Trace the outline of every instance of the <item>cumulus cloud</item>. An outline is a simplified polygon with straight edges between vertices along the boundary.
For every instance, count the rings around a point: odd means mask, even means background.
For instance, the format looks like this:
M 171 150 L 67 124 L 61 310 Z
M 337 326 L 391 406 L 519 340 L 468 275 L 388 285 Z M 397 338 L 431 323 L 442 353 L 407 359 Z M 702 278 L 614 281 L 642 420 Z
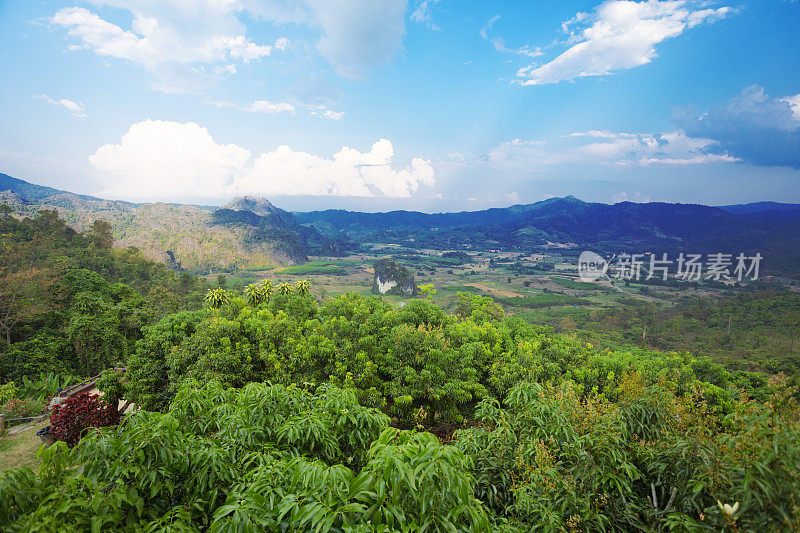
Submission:
M 800 94 L 784 98 L 781 100 L 787 102 L 790 106 L 792 110 L 794 116 L 796 120 L 800 121 Z
M 132 125 L 117 144 L 106 144 L 89 157 L 90 163 L 96 168 L 105 187 L 101 192 L 104 196 L 129 200 L 143 200 L 152 198 L 162 200 L 188 196 L 192 197 L 221 198 L 229 194 L 235 178 L 245 172 L 251 157 L 250 151 L 233 144 L 225 145 L 217 143 L 205 128 L 193 122 L 182 123 L 154 120 L 147 120 Z
M 385 139 L 378 140 L 366 153 L 345 146 L 330 158 L 298 151 L 284 145 L 254 158 L 248 150 L 234 144 L 224 145 L 216 142 L 205 128 L 197 124 L 148 120 L 133 124 L 118 144 L 107 144 L 101 147 L 89 159 L 104 184 L 103 196 L 130 200 L 219 199 L 241 194 L 354 196 L 367 197 L 409 197 L 421 187 L 435 185 L 434 171 L 429 161 L 416 156 L 405 169 L 395 169 L 393 164 L 394 150 L 391 142 Z
M 85 112 L 85 106 L 81 103 L 75 102 L 68 99 L 54 99 L 46 95 L 34 95 L 35 98 L 49 104 L 59 106 L 69 111 L 72 116 L 79 118 L 85 118 L 88 116 Z
M 756 165 L 800 168 L 800 115 L 798 111 L 800 95 L 778 98 L 770 97 L 761 86 L 755 85 L 745 89 L 727 102 L 701 114 L 691 108 L 677 108 L 673 110 L 673 122 L 692 138 L 709 138 L 716 142 L 707 149 L 708 154 L 726 153 Z
M 128 60 L 144 68 L 153 76 L 156 87 L 167 92 L 192 92 L 197 85 L 210 84 L 215 73 L 236 71 L 231 62 L 249 63 L 270 55 L 274 48 L 285 49 L 288 41 L 280 39 L 274 45 L 254 43 L 247 38 L 245 25 L 236 17 L 241 8 L 236 1 L 199 0 L 188 2 L 177 0 L 99 0 L 95 3 L 126 9 L 133 16 L 129 29 L 125 29 L 82 7 L 67 7 L 56 12 L 50 20 L 53 24 L 63 27 L 76 42 L 71 49 L 85 48 L 93 50 L 98 55 Z
M 655 45 L 681 34 L 686 30 L 704 23 L 714 22 L 732 13 L 731 7 L 707 8 L 705 3 L 684 0 L 653 0 L 638 2 L 627 0 L 607 0 L 598 6 L 593 13 L 579 12 L 576 16 L 562 24 L 562 29 L 567 35 L 566 43 L 570 47 L 551 61 L 540 65 L 532 64 L 519 70 L 517 75 L 522 85 L 539 85 L 573 80 L 580 77 L 604 75 L 636 67 L 650 62 L 657 56 Z
M 344 147 L 330 159 L 306 153 L 294 151 L 287 146 L 280 146 L 274 151 L 263 154 L 256 159 L 251 170 L 236 181 L 238 192 L 258 192 L 275 195 L 315 195 L 368 197 L 372 196 L 409 197 L 422 185 L 434 185 L 434 172 L 429 162 L 421 158 L 413 158 L 409 166 L 399 171 L 392 169 L 393 147 L 390 141 L 382 139 L 372 145 L 370 151 L 364 153 L 352 148 Z

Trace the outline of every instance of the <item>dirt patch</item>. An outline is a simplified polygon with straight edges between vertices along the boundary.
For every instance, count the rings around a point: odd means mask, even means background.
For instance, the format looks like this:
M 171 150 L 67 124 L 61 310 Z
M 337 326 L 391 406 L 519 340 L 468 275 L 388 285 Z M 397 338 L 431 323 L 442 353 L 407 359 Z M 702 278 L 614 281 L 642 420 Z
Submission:
M 506 297 L 522 297 L 522 295 L 517 293 L 512 292 L 499 289 L 487 286 L 482 284 L 476 283 L 466 283 L 465 286 L 469 286 L 480 289 L 480 290 L 501 296 Z

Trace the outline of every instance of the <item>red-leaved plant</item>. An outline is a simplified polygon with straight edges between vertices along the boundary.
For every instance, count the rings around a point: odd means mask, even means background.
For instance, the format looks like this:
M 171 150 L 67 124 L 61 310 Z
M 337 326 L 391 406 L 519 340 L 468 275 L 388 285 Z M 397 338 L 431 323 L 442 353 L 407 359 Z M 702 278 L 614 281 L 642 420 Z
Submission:
M 115 406 L 107 404 L 97 395 L 92 395 L 84 392 L 71 397 L 61 404 L 53 407 L 50 419 L 51 423 L 51 434 L 56 440 L 65 442 L 70 446 L 75 446 L 83 435 L 87 428 L 111 426 L 119 423 L 119 414 Z

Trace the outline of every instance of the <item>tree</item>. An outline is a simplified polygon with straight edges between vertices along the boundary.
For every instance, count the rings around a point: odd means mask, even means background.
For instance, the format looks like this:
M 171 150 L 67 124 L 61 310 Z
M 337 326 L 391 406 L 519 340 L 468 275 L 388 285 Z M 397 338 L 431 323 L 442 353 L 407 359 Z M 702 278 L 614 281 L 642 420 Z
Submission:
M 217 289 L 212 289 L 208 290 L 204 298 L 207 303 L 213 308 L 217 309 L 230 302 L 230 297 L 228 293 L 225 289 L 219 288 Z
M 257 284 L 253 283 L 245 287 L 244 292 L 245 297 L 251 306 L 256 306 L 263 303 L 262 292 Z
M 295 287 L 298 293 L 302 296 L 307 296 L 310 292 L 310 286 L 308 280 L 301 280 L 296 283 Z
M 279 285 L 277 290 L 278 294 L 282 295 L 286 295 L 291 294 L 294 290 L 292 286 L 288 283 L 283 283 Z
M 261 283 L 259 287 L 263 295 L 265 301 L 269 300 L 272 294 L 273 290 L 273 284 L 271 280 L 265 279 Z
M 424 295 L 426 299 L 431 300 L 434 295 L 436 294 L 437 290 L 435 289 L 433 284 L 425 284 L 417 286 L 417 290 Z
M 19 322 L 33 321 L 51 311 L 52 303 L 52 294 L 51 289 L 56 277 L 51 269 L 29 268 L 19 272 L 9 273 L 3 276 L 0 270 L 0 326 L 5 334 L 6 345 L 11 345 L 13 331 Z
M 98 293 L 90 292 L 82 292 L 75 296 L 70 318 L 66 328 L 66 334 L 80 363 L 80 370 L 83 375 L 90 375 L 95 374 L 109 365 L 124 361 L 126 355 L 126 344 L 125 339 L 121 332 L 122 327 L 120 323 L 118 309 L 107 299 Z
M 89 232 L 89 236 L 92 241 L 98 248 L 109 249 L 112 247 L 114 241 L 112 233 L 112 227 L 109 222 L 102 220 L 95 220 L 91 226 Z

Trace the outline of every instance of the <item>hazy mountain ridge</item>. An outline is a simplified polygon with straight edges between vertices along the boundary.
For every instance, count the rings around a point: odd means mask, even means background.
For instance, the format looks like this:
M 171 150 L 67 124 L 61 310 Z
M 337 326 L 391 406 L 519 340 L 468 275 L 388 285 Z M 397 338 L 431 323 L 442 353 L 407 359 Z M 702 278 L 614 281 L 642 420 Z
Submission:
M 337 210 L 291 213 L 276 207 L 267 198 L 252 196 L 239 197 L 220 208 L 167 203 L 136 204 L 101 199 L 38 186 L 0 173 L 0 201 L 10 204 L 20 215 L 31 215 L 41 208 L 54 208 L 76 229 L 83 232 L 96 218 L 111 222 L 118 247 L 136 246 L 151 258 L 194 271 L 271 264 L 305 263 L 309 255 L 342 255 L 349 249 L 368 242 L 392 243 L 417 248 L 486 250 L 490 249 L 525 250 L 556 243 L 607 251 L 643 253 L 649 251 L 696 253 L 764 253 L 768 270 L 779 273 L 800 273 L 800 205 L 767 202 L 719 207 L 661 202 L 604 204 L 584 202 L 572 196 L 501 208 L 451 213 L 426 213 L 411 211 L 372 213 Z
M 382 242 L 436 249 L 488 249 L 525 250 L 552 243 L 569 243 L 577 246 L 617 252 L 624 251 L 643 253 L 649 251 L 696 253 L 763 253 L 767 259 L 764 263 L 774 272 L 800 272 L 800 209 L 793 209 L 788 203 L 778 210 L 773 209 L 773 203 L 761 203 L 749 209 L 745 206 L 715 207 L 701 205 L 655 202 L 642 204 L 626 202 L 611 205 L 585 202 L 571 197 L 554 198 L 537 203 L 471 212 L 431 214 L 407 211 L 384 213 L 358 213 L 343 211 L 320 211 L 296 214 L 299 221 L 330 235 L 344 236 L 357 242 Z
M 95 219 L 111 222 L 117 247 L 137 246 L 147 257 L 178 267 L 198 271 L 273 264 L 292 264 L 306 262 L 309 247 L 306 236 L 310 231 L 294 222 L 292 215 L 269 204 L 271 210 L 261 211 L 265 216 L 243 210 L 245 204 L 232 202 L 227 213 L 239 213 L 239 218 L 226 216 L 226 208 L 215 210 L 206 206 L 161 203 L 139 204 L 101 199 L 32 184 L 0 173 L 0 201 L 10 204 L 19 215 L 31 216 L 41 209 L 54 209 L 76 230 L 85 231 Z M 325 241 L 320 235 L 316 241 Z

